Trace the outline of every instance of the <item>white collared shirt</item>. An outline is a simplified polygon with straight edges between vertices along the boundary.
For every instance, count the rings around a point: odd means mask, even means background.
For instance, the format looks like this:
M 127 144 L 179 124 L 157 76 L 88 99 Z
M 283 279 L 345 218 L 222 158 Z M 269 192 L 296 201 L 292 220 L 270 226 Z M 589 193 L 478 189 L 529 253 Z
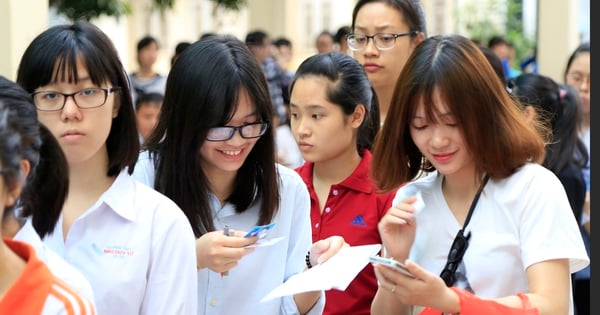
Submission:
M 305 271 L 305 256 L 311 246 L 310 201 L 306 185 L 295 171 L 281 165 L 277 165 L 280 178 L 280 207 L 273 221 L 277 224 L 269 231 L 268 238 L 284 237 L 284 239 L 272 246 L 256 248 L 252 253 L 242 258 L 237 266 L 229 270 L 228 276 L 223 277 L 218 273 L 205 268 L 198 271 L 198 314 L 204 315 L 255 314 L 299 314 L 292 295 L 264 302 L 260 302 L 271 290 L 280 285 L 293 275 Z M 228 203 L 222 208 L 216 196 L 211 197 L 215 228 L 220 231 L 227 224 L 231 229 L 247 231 L 258 223 L 259 202 L 254 203 L 247 211 L 237 215 L 233 205 Z M 133 175 L 150 186 L 154 184 L 154 169 L 151 158 L 145 151 L 140 156 Z M 324 308 L 325 296 L 323 291 L 318 301 L 307 314 L 322 314 Z
M 197 307 L 196 299 L 197 295 L 195 241 L 195 237 L 187 219 L 179 207 L 168 198 L 134 179 L 124 170 L 99 200 L 74 222 L 65 238 L 62 231 L 62 214 L 53 234 L 46 236 L 42 241 L 49 247 L 81 272 L 90 282 L 93 288 L 98 315 L 165 314 L 195 314 Z

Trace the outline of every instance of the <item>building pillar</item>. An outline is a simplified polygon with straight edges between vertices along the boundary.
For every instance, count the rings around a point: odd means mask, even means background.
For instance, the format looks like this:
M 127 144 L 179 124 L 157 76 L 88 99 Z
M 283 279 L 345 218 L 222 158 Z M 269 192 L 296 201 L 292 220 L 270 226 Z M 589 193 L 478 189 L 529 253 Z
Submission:
M 579 0 L 572 1 L 552 1 L 551 5 L 548 1 L 538 1 L 538 13 L 537 40 L 538 44 L 537 53 L 537 59 L 539 67 L 539 73 L 547 76 L 559 83 L 563 83 L 563 73 L 568 58 L 572 51 L 579 45 L 580 41 L 578 30 Z
M 4 46 L 0 50 L 0 75 L 14 81 L 16 77 L 19 62 L 24 51 L 31 41 L 48 26 L 48 1 L 32 0 L 2 0 L 0 3 L 0 42 Z

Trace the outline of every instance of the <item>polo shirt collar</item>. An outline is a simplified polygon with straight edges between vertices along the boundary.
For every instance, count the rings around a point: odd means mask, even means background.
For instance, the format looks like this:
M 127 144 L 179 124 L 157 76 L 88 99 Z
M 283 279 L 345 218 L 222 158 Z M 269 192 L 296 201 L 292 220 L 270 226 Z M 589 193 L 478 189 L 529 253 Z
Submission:
M 372 180 L 370 178 L 369 169 L 371 162 L 372 156 L 369 150 L 364 149 L 361 161 L 355 170 L 345 179 L 336 185 L 342 186 L 346 188 L 364 193 L 369 193 L 373 192 Z M 314 162 L 306 162 L 303 166 L 298 167 L 297 170 L 308 187 L 312 187 Z

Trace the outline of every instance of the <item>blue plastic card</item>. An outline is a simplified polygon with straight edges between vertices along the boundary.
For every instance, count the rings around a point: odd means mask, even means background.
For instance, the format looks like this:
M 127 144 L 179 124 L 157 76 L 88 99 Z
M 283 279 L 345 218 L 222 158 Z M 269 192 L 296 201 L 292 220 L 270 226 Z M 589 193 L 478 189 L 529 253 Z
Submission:
M 246 235 L 243 236 L 246 237 L 252 237 L 257 236 L 260 238 L 264 238 L 267 234 L 268 230 L 274 227 L 275 226 L 275 222 L 265 225 L 256 226 L 249 230 Z

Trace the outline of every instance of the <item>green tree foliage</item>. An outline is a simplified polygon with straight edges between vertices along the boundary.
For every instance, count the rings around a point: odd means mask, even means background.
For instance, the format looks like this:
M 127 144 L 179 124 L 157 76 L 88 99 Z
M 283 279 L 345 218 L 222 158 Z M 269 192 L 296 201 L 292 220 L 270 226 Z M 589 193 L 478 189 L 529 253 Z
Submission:
M 153 7 L 156 11 L 157 9 L 164 17 L 165 12 L 168 10 L 173 8 L 175 0 L 153 0 Z
M 88 21 L 94 18 L 104 15 L 118 18 L 124 15 L 130 14 L 132 11 L 131 7 L 125 0 L 49 0 L 49 4 L 56 9 L 59 14 L 63 14 L 68 18 L 73 21 L 82 19 Z M 246 0 L 210 0 L 215 3 L 215 8 L 223 8 L 229 10 L 238 11 L 246 5 Z M 163 15 L 168 10 L 173 8 L 175 0 L 153 0 L 153 7 Z
M 118 18 L 124 15 L 131 13 L 131 8 L 125 1 L 117 0 L 50 0 L 50 6 L 55 7 L 58 13 L 64 15 L 72 21 L 81 20 L 89 21 L 94 18 L 104 15 L 110 16 Z
M 529 56 L 534 52 L 535 42 L 535 38 L 528 38 L 524 32 L 522 13 L 522 0 L 488 0 L 486 1 L 476 1 L 461 8 L 461 12 L 457 12 L 458 20 L 463 22 L 471 38 L 479 40 L 485 46 L 490 38 L 497 35 L 501 36 L 513 44 L 515 48 L 515 62 Z M 498 14 L 502 14 L 497 21 L 490 19 L 490 11 Z M 518 67 L 519 65 L 512 65 Z
M 210 0 L 216 4 L 216 7 L 220 7 L 226 9 L 232 10 L 234 11 L 238 11 L 243 8 L 246 4 L 246 0 Z

